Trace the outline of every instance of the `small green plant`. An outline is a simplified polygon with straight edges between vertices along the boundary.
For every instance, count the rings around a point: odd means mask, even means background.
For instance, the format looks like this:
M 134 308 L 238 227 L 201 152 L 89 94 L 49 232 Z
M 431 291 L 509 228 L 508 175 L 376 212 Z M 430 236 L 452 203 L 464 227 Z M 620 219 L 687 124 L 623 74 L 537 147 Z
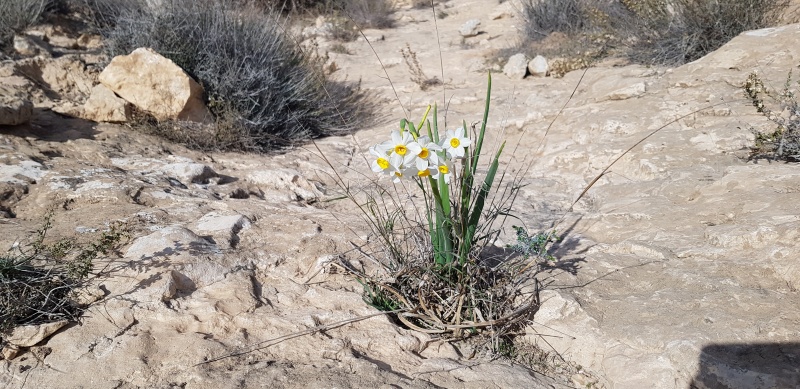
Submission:
M 755 137 L 755 143 L 751 151 L 751 158 L 763 158 L 778 159 L 796 162 L 800 161 L 800 106 L 795 95 L 796 89 L 800 84 L 792 82 L 792 72 L 790 71 L 782 90 L 777 92 L 768 90 L 759 76 L 755 73 L 750 74 L 744 84 L 743 88 L 746 95 L 758 112 L 777 125 L 775 131 L 754 131 Z
M 520 254 L 527 259 L 532 258 L 541 258 L 550 261 L 555 261 L 555 257 L 547 253 L 547 250 L 550 243 L 556 242 L 555 231 L 537 233 L 531 237 L 524 227 L 512 226 L 516 233 L 517 242 L 512 245 L 508 245 L 510 249 Z
M 94 270 L 96 259 L 110 254 L 127 236 L 126 231 L 118 225 L 113 225 L 96 240 L 87 244 L 80 244 L 73 238 L 64 238 L 51 243 L 46 243 L 46 236 L 52 225 L 52 212 L 45 217 L 43 225 L 34 232 L 33 240 L 25 246 L 18 246 L 13 250 L 0 256 L 0 317 L 0 333 L 6 333 L 19 325 L 39 324 L 62 320 L 77 320 L 84 308 L 76 302 L 76 293 L 86 286 Z

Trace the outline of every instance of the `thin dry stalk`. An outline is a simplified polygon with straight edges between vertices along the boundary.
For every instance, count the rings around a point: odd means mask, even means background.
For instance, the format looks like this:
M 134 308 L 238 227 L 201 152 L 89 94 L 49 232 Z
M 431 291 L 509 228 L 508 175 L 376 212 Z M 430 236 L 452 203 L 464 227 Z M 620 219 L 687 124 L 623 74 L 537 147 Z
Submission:
M 441 85 L 443 82 L 436 77 L 428 77 L 424 72 L 417 58 L 417 53 L 411 49 L 408 43 L 405 48 L 401 49 L 401 53 L 411 75 L 411 80 L 418 85 L 424 91 L 433 86 Z

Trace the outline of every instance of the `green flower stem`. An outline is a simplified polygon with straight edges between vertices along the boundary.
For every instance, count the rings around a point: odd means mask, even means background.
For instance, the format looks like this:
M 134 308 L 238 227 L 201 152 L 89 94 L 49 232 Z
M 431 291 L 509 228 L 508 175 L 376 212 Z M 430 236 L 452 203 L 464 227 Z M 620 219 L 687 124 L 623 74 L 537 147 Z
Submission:
M 429 177 L 429 183 L 432 189 L 435 206 L 435 218 L 436 224 L 430 232 L 432 240 L 434 243 L 434 255 L 436 263 L 441 265 L 453 263 L 453 252 L 452 231 L 449 212 L 449 200 L 447 184 L 444 182 L 445 190 L 440 191 L 437 185 L 442 184 Z M 444 205 L 447 204 L 447 213 Z M 443 193 L 445 198 L 441 197 Z

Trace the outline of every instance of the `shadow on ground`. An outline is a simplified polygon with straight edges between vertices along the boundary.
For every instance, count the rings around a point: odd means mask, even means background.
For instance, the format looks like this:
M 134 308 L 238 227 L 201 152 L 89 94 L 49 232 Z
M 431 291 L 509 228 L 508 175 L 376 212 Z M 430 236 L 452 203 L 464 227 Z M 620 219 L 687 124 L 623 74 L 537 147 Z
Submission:
M 702 349 L 699 361 L 699 372 L 690 384 L 689 389 L 735 389 L 800 388 L 800 343 L 734 343 L 732 344 L 714 344 L 706 346 Z
M 30 124 L 19 125 L 15 126 L 0 126 L 0 134 L 4 134 L 21 137 L 32 137 L 43 141 L 56 142 L 65 142 L 78 139 L 94 139 L 95 135 L 99 133 L 95 128 L 98 123 L 82 119 L 65 116 L 44 108 L 34 108 L 33 118 Z

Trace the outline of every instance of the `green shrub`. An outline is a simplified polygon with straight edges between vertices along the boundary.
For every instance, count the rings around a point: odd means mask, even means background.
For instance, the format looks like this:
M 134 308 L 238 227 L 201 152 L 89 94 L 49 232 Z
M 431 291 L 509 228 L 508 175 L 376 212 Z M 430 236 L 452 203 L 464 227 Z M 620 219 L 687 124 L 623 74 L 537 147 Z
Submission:
M 758 112 L 777 125 L 776 130 L 769 132 L 755 131 L 755 143 L 751 150 L 751 158 L 763 158 L 778 159 L 796 162 L 800 162 L 800 104 L 797 100 L 795 93 L 800 85 L 800 82 L 793 84 L 791 71 L 790 72 L 783 89 L 778 92 L 768 90 L 759 76 L 755 73 L 750 74 L 743 87 L 745 93 Z
M 143 8 L 122 11 L 111 28 L 104 30 L 110 56 L 126 54 L 139 47 L 149 47 L 169 58 L 196 78 L 205 88 L 211 111 L 228 124 L 238 126 L 247 142 L 231 146 L 259 151 L 265 151 L 294 145 L 316 137 L 349 133 L 354 125 L 368 119 L 372 104 L 356 85 L 332 82 L 323 74 L 321 60 L 303 51 L 295 40 L 285 32 L 283 21 L 273 14 L 266 14 L 230 1 L 190 0 L 165 0 L 163 6 L 157 9 Z

